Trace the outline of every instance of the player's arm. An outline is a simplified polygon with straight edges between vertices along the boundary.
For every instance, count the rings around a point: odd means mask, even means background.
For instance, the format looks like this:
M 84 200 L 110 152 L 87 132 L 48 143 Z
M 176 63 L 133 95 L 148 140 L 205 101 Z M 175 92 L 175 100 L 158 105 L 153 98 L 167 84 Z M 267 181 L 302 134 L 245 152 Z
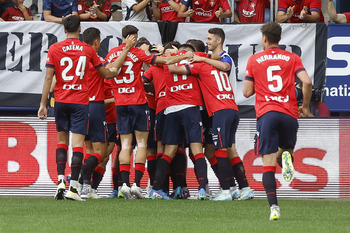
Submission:
M 320 12 L 316 11 L 311 11 L 311 14 L 308 14 L 308 7 L 306 6 L 304 6 L 302 11 L 300 13 L 300 19 L 304 20 L 306 22 L 319 22 L 320 16 Z
M 63 18 L 56 17 L 51 14 L 51 11 L 44 10 L 43 12 L 44 20 L 47 22 L 49 22 L 62 23 L 62 20 Z
M 189 74 L 189 72 L 186 67 L 185 65 L 177 66 L 173 64 L 169 65 L 168 66 L 169 72 L 175 74 L 181 75 L 185 75 Z
M 106 69 L 102 69 L 101 72 L 106 72 L 107 76 L 104 76 L 102 73 L 101 75 L 107 79 L 112 78 L 119 74 L 121 68 L 126 58 L 129 51 L 136 43 L 136 41 L 137 41 L 135 36 L 129 35 L 125 40 L 125 44 L 126 44 L 122 52 L 118 58 L 114 61 L 113 62 L 106 65 Z M 109 72 L 111 72 L 115 75 L 112 76 L 109 76 Z
M 181 18 L 191 17 L 193 15 L 194 11 L 192 9 L 188 9 L 188 7 L 184 4 L 180 4 L 180 7 L 178 13 L 178 17 Z
M 297 73 L 297 77 L 299 78 L 302 83 L 303 102 L 302 105 L 299 110 L 299 116 L 302 117 L 310 117 L 314 116 L 310 113 L 310 109 L 309 106 L 312 94 L 312 82 L 310 78 L 305 70 L 303 70 Z
M 156 58 L 154 62 L 156 64 L 164 64 L 168 65 L 176 63 L 188 58 L 192 58 L 193 57 L 193 53 L 188 51 L 185 54 L 177 56 L 165 56 L 167 57 L 156 56 Z
M 142 10 L 147 6 L 150 1 L 151 0 L 143 0 L 137 4 L 133 6 L 132 7 L 131 9 L 136 12 L 140 12 Z
M 104 104 L 107 105 L 113 103 L 114 103 L 114 98 L 108 98 L 104 100 Z
M 243 93 L 244 97 L 248 98 L 256 93 L 255 92 L 254 82 L 250 80 L 245 79 L 244 82 L 243 89 Z
M 294 7 L 289 6 L 286 11 L 282 10 L 281 11 L 279 6 L 279 9 L 276 14 L 276 22 L 281 23 L 289 22 L 287 21 L 292 17 L 294 13 L 294 8 L 296 7 L 292 6 Z
M 194 55 L 193 60 L 195 62 L 204 62 L 209 64 L 222 71 L 229 71 L 231 69 L 231 65 L 230 64 L 226 62 L 222 62 L 222 61 L 209 58 L 196 55 Z
M 328 0 L 328 12 L 329 16 L 333 22 L 340 23 L 347 23 L 347 19 L 345 15 L 343 14 L 337 13 L 334 5 L 333 0 Z
M 46 74 L 43 86 L 42 95 L 38 112 L 38 117 L 43 120 L 47 118 L 47 109 L 46 104 L 50 89 L 54 74 L 54 68 L 46 68 Z

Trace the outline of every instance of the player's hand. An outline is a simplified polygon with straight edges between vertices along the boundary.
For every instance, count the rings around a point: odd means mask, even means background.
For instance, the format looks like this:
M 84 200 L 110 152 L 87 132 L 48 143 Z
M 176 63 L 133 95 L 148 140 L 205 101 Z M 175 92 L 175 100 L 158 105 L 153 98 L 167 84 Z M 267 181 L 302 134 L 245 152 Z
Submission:
M 186 16 L 187 17 L 191 17 L 193 15 L 194 11 L 193 9 L 190 9 L 185 12 Z
M 43 120 L 46 119 L 47 119 L 47 110 L 46 106 L 40 106 L 39 110 L 38 111 L 38 115 L 39 119 Z
M 191 51 L 187 51 L 184 55 L 187 57 L 185 58 L 189 58 L 192 59 L 194 55 L 195 54 Z
M 221 7 L 215 12 L 215 16 L 218 18 L 222 18 L 221 17 L 224 13 L 223 9 Z
M 314 117 L 313 113 L 312 115 L 309 108 L 307 108 L 300 106 L 298 110 L 299 116 L 299 118 L 312 117 Z
M 129 49 L 135 45 L 137 41 L 136 37 L 133 35 L 128 35 L 125 41 L 126 45 L 125 48 Z
M 164 47 L 161 45 L 153 45 L 151 49 L 151 51 L 157 52 L 156 55 L 160 55 L 164 53 Z
M 294 10 L 295 6 L 291 7 L 292 6 L 288 7 L 286 14 L 289 20 L 293 15 L 294 13 Z
M 192 57 L 192 62 L 200 62 L 204 61 L 204 57 L 200 56 L 194 54 L 193 59 Z
M 304 19 L 308 14 L 308 7 L 306 6 L 305 5 L 300 13 L 299 17 L 300 19 Z
M 170 55 L 178 53 L 178 48 L 173 45 L 172 44 L 172 48 L 169 48 L 164 51 L 165 53 L 169 53 Z

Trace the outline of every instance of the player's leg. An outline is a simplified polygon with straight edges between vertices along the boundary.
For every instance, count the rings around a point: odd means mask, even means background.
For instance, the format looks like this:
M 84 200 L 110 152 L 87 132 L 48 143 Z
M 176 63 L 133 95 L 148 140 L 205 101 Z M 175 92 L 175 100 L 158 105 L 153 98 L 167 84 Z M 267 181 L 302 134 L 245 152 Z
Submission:
M 64 193 L 66 189 L 65 182 L 65 172 L 67 161 L 67 153 L 69 141 L 69 132 L 64 131 L 60 131 L 59 133 L 58 131 L 58 142 L 56 152 L 56 159 L 58 178 L 58 184 L 57 189 L 55 195 L 55 199 L 58 200 L 64 200 Z
M 119 155 L 119 168 L 120 172 L 119 173 L 123 182 L 123 187 L 122 185 L 121 191 L 126 199 L 131 199 L 132 197 L 130 193 L 130 183 L 129 179 L 130 173 L 130 153 L 131 155 L 133 149 L 132 145 L 133 137 L 132 133 L 128 133 L 130 134 L 120 134 L 121 144 L 121 149 Z
M 157 156 L 157 149 L 156 132 L 156 128 L 155 123 L 156 119 L 155 112 L 154 110 L 150 109 L 150 127 L 147 145 L 147 170 L 149 177 L 149 185 L 146 189 L 150 191 L 150 190 L 153 185 L 154 177 L 156 168 Z M 149 192 L 147 192 L 147 193 L 149 197 Z

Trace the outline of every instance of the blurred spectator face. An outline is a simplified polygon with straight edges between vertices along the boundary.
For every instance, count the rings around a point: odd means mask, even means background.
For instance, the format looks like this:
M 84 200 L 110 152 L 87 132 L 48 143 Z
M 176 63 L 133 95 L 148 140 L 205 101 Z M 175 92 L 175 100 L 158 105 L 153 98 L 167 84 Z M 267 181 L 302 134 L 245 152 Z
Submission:
M 17 9 L 19 5 L 23 5 L 24 0 L 13 0 L 14 5 Z

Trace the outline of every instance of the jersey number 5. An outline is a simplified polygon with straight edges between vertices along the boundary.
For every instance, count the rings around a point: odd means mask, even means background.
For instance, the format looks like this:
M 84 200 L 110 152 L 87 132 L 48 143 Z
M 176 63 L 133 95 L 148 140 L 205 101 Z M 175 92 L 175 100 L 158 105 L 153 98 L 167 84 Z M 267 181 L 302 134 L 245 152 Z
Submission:
M 283 84 L 282 77 L 279 75 L 273 75 L 273 71 L 280 71 L 281 69 L 282 68 L 278 65 L 274 65 L 276 66 L 269 66 L 267 69 L 267 81 L 270 82 L 277 81 L 275 82 L 276 86 L 273 84 L 268 84 L 268 87 L 270 91 L 274 92 L 278 92 L 283 89 Z

